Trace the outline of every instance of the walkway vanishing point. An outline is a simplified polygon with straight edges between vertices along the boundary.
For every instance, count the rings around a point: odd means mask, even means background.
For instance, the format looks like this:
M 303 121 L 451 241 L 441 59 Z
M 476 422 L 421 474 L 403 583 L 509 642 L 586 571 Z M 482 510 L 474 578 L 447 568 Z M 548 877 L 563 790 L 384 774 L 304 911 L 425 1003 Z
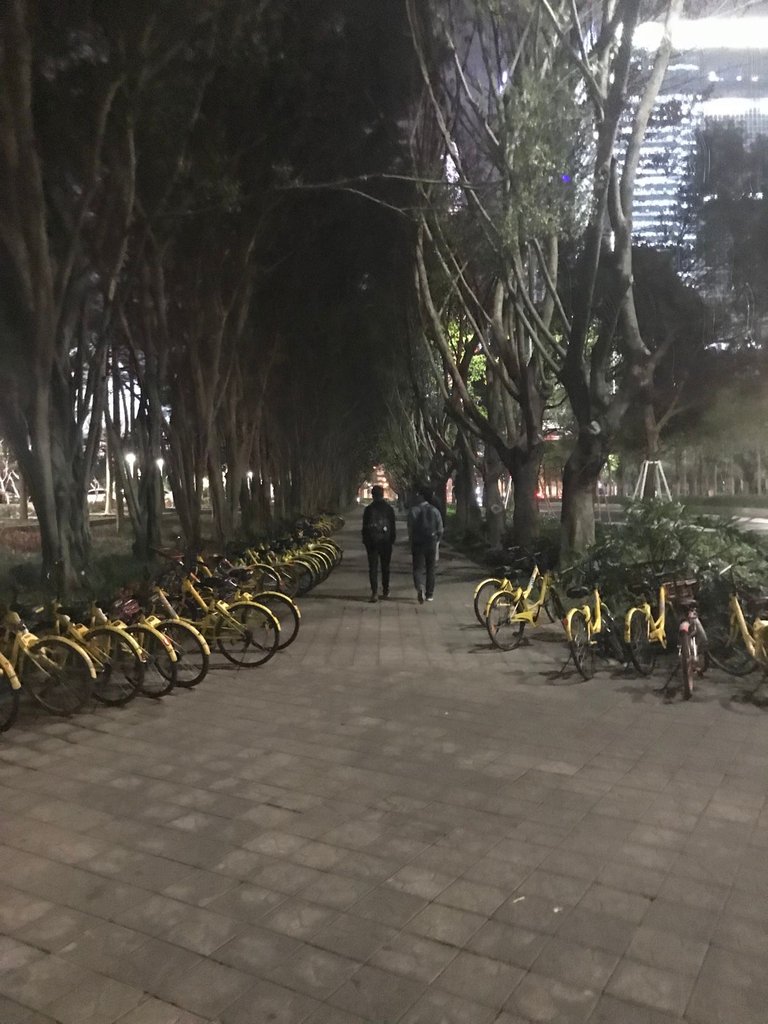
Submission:
M 768 716 L 756 707 L 730 701 L 728 684 L 705 681 L 690 704 L 662 702 L 652 682 L 604 669 L 588 684 L 561 670 L 565 652 L 555 632 L 540 630 L 529 645 L 508 655 L 492 650 L 472 617 L 472 585 L 481 570 L 445 551 L 434 604 L 415 604 L 404 543 L 398 542 L 392 600 L 369 606 L 357 513 L 342 534 L 347 556 L 331 578 L 303 602 L 303 629 L 295 645 L 260 671 L 214 671 L 196 692 L 178 691 L 158 704 L 142 699 L 123 709 L 97 709 L 66 722 L 27 711 L 0 742 L 0 1022 L 6 1024 L 201 1024 L 523 1024 L 531 1022 L 610 1024 L 764 1024 L 768 1018 Z

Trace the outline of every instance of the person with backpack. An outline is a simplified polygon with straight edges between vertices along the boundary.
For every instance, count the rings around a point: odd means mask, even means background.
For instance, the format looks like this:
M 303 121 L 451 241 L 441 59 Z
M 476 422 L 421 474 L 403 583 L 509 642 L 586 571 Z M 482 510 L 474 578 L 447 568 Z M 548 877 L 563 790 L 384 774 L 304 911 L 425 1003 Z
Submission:
M 427 487 L 421 487 L 417 492 L 419 502 L 410 508 L 407 521 L 408 532 L 411 546 L 414 584 L 418 602 L 433 601 L 435 586 L 435 571 L 439 541 L 443 534 L 443 521 L 439 509 L 435 506 L 433 491 Z
M 369 600 L 372 604 L 377 602 L 379 562 L 381 567 L 382 595 L 384 599 L 389 597 L 391 551 L 396 538 L 396 523 L 394 509 L 384 498 L 384 492 L 382 486 L 374 485 L 371 492 L 373 501 L 363 510 L 362 539 L 367 552 L 371 593 Z

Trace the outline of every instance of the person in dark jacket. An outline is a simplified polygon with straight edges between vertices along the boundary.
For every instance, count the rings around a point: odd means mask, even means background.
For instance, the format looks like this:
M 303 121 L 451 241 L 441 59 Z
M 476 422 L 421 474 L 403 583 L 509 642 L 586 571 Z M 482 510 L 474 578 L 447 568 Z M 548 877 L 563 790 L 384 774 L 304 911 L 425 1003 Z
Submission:
M 419 501 L 410 508 L 407 521 L 408 533 L 411 546 L 414 584 L 419 602 L 434 600 L 435 570 L 437 559 L 439 542 L 443 534 L 443 520 L 440 512 L 434 503 L 434 494 L 429 487 L 421 487 L 417 493 Z
M 376 603 L 378 599 L 378 568 L 381 564 L 382 598 L 389 598 L 390 576 L 390 565 L 392 550 L 396 537 L 396 523 L 394 510 L 384 498 L 383 488 L 376 484 L 372 489 L 372 501 L 363 511 L 362 538 L 368 556 L 369 576 L 371 590 L 370 603 Z

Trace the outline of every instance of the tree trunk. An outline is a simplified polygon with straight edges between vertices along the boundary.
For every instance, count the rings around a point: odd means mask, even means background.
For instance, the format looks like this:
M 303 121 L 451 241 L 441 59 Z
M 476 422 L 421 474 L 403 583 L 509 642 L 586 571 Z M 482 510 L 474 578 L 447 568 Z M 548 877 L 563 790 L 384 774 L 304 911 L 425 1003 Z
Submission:
M 496 550 L 502 547 L 505 524 L 505 510 L 500 491 L 500 478 L 503 467 L 497 451 L 493 446 L 488 445 L 485 452 L 484 463 L 484 499 L 488 545 L 491 550 Z
M 474 478 L 474 463 L 464 447 L 459 453 L 458 462 L 454 485 L 454 493 L 456 505 L 456 516 L 455 523 L 457 531 L 462 532 L 476 528 L 479 522 L 479 510 L 475 493 Z
M 539 535 L 539 511 L 537 493 L 542 452 L 541 445 L 534 445 L 530 450 L 524 451 L 520 449 L 515 450 L 512 464 L 509 468 L 512 477 L 514 505 L 512 522 L 514 542 L 523 547 L 531 549 Z
M 19 474 L 18 481 L 18 518 L 25 523 L 30 517 L 30 497 L 27 488 L 27 482 L 22 474 Z
M 600 439 L 583 432 L 579 436 L 575 446 L 565 465 L 563 480 L 563 496 L 561 516 L 561 562 L 566 565 L 586 550 L 595 541 L 595 523 L 594 502 L 597 482 L 605 457 Z

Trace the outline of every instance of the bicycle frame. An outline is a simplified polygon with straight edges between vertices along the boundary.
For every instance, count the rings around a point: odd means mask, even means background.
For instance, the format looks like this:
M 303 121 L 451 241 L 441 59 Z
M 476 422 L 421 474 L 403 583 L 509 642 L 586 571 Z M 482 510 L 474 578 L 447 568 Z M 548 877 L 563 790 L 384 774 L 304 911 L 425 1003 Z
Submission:
M 599 590 L 596 586 L 593 590 L 594 613 L 592 605 L 589 603 L 569 609 L 565 617 L 565 631 L 569 641 L 573 640 L 572 627 L 573 616 L 578 612 L 584 615 L 587 626 L 590 643 L 594 635 L 599 634 L 602 630 L 602 603 Z
M 648 638 L 650 642 L 658 642 L 665 650 L 667 645 L 666 622 L 667 590 L 662 583 L 659 588 L 658 599 L 658 616 L 654 618 L 652 608 L 647 599 L 641 604 L 631 607 L 625 615 L 624 639 L 627 644 L 631 639 L 631 620 L 635 612 L 639 612 L 648 623 Z
M 21 689 L 21 684 L 17 675 L 13 664 L 8 658 L 1 654 L 0 655 L 0 670 L 6 677 L 12 689 L 17 690 Z
M 12 612 L 4 621 L 3 626 L 13 638 L 12 643 L 6 648 L 8 652 L 5 656 L 17 673 L 22 660 L 26 656 L 39 668 L 44 666 L 30 652 L 31 647 L 39 640 L 45 640 L 33 633 L 21 620 L 17 613 Z M 87 661 L 91 679 L 95 679 L 97 674 L 92 657 L 81 645 L 66 637 L 57 637 L 57 640 L 76 650 Z
M 735 641 L 737 633 L 741 635 L 748 652 L 753 659 L 764 666 L 768 665 L 768 620 L 756 616 L 751 629 L 747 621 L 738 595 L 735 591 L 729 596 L 730 616 L 730 638 Z
M 192 622 L 206 639 L 215 631 L 217 617 L 223 617 L 229 626 L 234 627 L 238 633 L 245 634 L 246 630 L 229 611 L 229 607 L 227 603 L 219 599 L 212 599 L 208 603 L 197 589 L 190 577 L 186 577 L 182 582 L 182 593 L 188 595 L 204 614 L 200 620 Z
M 521 590 L 518 600 L 522 600 L 526 603 L 523 608 L 515 612 L 509 621 L 527 623 L 532 625 L 536 624 L 541 609 L 544 605 L 552 584 L 552 573 L 548 571 L 541 575 L 538 566 L 534 566 L 528 585 L 525 589 Z M 541 582 L 540 589 L 536 599 L 529 604 L 528 599 L 535 583 L 540 578 Z
M 157 639 L 165 649 L 171 663 L 175 663 L 177 659 L 176 651 L 171 642 L 166 636 L 144 617 L 143 617 L 130 628 L 139 628 L 143 627 Z M 128 630 L 128 624 L 120 619 L 110 619 L 99 606 L 94 603 L 91 607 L 91 627 L 102 626 L 111 626 L 121 630 Z M 142 653 L 144 660 L 146 660 L 145 652 L 138 642 L 132 638 Z

